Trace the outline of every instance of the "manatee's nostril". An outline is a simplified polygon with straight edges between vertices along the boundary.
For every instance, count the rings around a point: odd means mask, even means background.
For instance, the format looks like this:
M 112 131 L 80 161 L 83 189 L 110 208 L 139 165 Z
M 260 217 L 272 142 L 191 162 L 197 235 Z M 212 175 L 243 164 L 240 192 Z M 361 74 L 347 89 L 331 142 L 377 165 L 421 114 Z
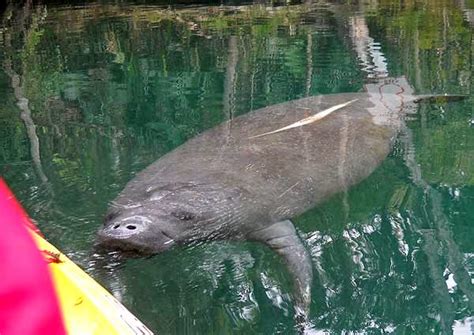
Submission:
M 136 226 L 134 225 L 127 225 L 126 228 L 130 230 L 135 230 L 136 228 Z
M 113 229 L 116 229 L 120 227 L 120 226 L 121 225 L 117 224 L 113 226 Z

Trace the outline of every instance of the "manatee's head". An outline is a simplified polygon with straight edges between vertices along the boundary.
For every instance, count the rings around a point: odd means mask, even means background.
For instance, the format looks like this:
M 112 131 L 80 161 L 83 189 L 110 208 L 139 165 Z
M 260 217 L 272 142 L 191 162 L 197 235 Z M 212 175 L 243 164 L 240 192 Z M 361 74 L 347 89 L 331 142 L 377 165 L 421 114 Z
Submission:
M 174 238 L 165 231 L 164 227 L 168 226 L 168 218 L 160 216 L 156 211 L 150 210 L 146 204 L 140 204 L 133 208 L 126 206 L 112 206 L 109 210 L 105 218 L 103 226 L 99 229 L 97 242 L 99 246 L 107 249 L 116 250 L 129 251 L 140 254 L 155 254 L 166 250 L 172 247 L 176 243 Z
M 190 237 L 194 240 L 193 232 L 199 223 L 207 220 L 214 205 L 209 199 L 215 196 L 215 192 L 206 187 L 201 187 L 187 184 L 181 185 L 175 184 L 167 187 L 149 188 L 140 198 L 135 194 L 127 197 L 128 193 L 126 189 L 112 205 L 106 215 L 103 226 L 98 230 L 97 246 L 107 249 L 126 251 L 135 254 L 156 254 L 169 249 L 173 246 L 185 241 Z

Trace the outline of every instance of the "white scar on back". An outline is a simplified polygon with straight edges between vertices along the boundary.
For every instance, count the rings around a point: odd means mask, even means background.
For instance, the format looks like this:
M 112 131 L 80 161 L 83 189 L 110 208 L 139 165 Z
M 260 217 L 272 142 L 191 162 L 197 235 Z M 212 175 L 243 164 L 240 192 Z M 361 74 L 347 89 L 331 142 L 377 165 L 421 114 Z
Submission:
M 358 100 L 359 99 L 353 99 L 353 100 L 331 107 L 316 114 L 312 116 L 303 119 L 287 126 L 280 128 L 276 130 L 257 135 L 249 137 L 249 139 L 257 138 L 277 133 L 288 130 L 294 128 L 303 126 L 320 120 L 334 112 L 349 105 Z

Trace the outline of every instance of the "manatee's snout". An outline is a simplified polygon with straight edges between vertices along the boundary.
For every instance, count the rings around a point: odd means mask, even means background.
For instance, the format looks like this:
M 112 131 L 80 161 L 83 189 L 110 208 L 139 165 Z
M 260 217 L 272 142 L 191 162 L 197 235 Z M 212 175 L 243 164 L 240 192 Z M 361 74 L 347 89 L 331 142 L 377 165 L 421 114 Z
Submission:
M 174 239 L 159 228 L 159 222 L 151 216 L 142 214 L 121 213 L 120 215 L 115 215 L 111 220 L 110 216 L 105 220 L 104 224 L 97 234 L 97 244 L 102 247 L 109 249 L 129 251 L 145 254 L 155 254 L 171 248 L 175 243 Z
M 146 231 L 149 220 L 147 218 L 138 216 L 133 217 L 124 219 L 125 220 L 108 223 L 104 223 L 104 226 L 100 232 L 101 233 L 111 238 L 121 239 L 125 239 L 128 237 L 132 237 Z

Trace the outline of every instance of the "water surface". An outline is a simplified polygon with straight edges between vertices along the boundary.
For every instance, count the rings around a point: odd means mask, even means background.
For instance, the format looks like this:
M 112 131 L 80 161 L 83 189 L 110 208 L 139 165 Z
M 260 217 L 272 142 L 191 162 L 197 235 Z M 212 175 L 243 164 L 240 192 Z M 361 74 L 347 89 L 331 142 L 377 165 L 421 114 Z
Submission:
M 469 95 L 463 103 L 423 103 L 407 119 L 408 133 L 400 138 L 386 161 L 362 184 L 293 220 L 312 255 L 315 275 L 310 319 L 315 333 L 396 334 L 470 334 L 474 332 L 473 312 L 474 308 L 474 122 L 471 71 L 473 10 L 464 1 L 378 1 L 350 6 L 331 2 L 262 5 L 232 1 L 223 6 L 193 2 L 170 6 L 164 2 L 86 1 L 73 5 L 59 2 L 3 9 L 0 37 L 0 172 L 50 240 L 105 285 L 148 326 L 159 334 L 290 334 L 294 332 L 290 277 L 278 257 L 262 246 L 249 243 L 213 243 L 174 251 L 148 259 L 134 259 L 104 274 L 90 251 L 108 204 L 138 171 L 195 135 L 222 122 L 261 107 L 312 95 L 362 91 L 366 81 L 386 76 L 405 76 L 417 93 L 453 93 Z

